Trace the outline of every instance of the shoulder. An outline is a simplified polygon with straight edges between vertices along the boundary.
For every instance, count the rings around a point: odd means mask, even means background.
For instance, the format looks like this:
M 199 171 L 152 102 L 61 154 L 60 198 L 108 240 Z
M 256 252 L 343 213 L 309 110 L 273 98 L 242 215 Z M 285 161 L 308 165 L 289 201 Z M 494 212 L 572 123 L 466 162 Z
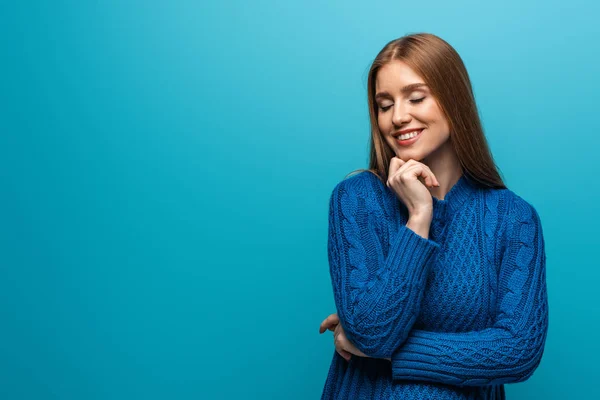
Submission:
M 350 211 L 357 212 L 365 211 L 379 215 L 383 213 L 387 206 L 389 194 L 387 192 L 388 189 L 378 176 L 372 172 L 365 170 L 346 177 L 336 184 L 330 196 L 330 204 L 332 208 L 338 208 Z
M 539 215 L 535 207 L 532 203 L 528 201 L 511 190 L 506 189 L 508 198 L 510 199 L 510 207 L 508 208 L 509 216 L 513 219 L 521 221 L 526 221 L 534 219 L 539 221 Z
M 534 215 L 537 216 L 537 210 L 533 204 L 508 188 L 496 189 L 485 188 L 481 190 L 484 196 L 486 207 L 498 213 L 498 218 L 506 217 L 521 218 Z
M 346 177 L 336 184 L 333 190 L 332 195 L 345 193 L 365 199 L 369 198 L 375 191 L 380 190 L 384 187 L 384 184 L 377 175 L 370 171 L 365 170 Z
M 503 211 L 503 231 L 506 233 L 513 232 L 516 230 L 521 230 L 526 227 L 531 228 L 525 230 L 533 232 L 542 230 L 540 216 L 535 206 L 529 201 L 525 199 L 510 189 L 509 188 L 496 190 L 500 202 L 504 204 L 501 208 Z

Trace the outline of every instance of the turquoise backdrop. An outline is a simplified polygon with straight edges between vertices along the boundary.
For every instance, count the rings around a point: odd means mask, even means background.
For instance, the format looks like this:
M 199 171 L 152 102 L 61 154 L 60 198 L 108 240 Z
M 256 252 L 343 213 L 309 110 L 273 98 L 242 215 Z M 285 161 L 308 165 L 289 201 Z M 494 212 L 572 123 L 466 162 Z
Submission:
M 528 382 L 506 386 L 510 399 L 585 399 L 597 391 L 599 310 L 598 215 L 598 111 L 600 44 L 599 6 L 593 1 L 428 1 L 119 1 L 4 1 L 0 6 L 0 322 L 0 399 L 319 399 L 334 349 L 331 333 L 319 335 L 318 325 L 334 308 L 326 251 L 328 199 L 332 189 L 349 171 L 366 166 L 368 133 L 366 76 L 371 60 L 388 41 L 413 32 L 431 32 L 445 39 L 461 54 L 470 74 L 484 126 L 494 157 L 509 187 L 534 205 L 541 216 L 547 245 L 547 280 L 550 305 L 550 328 L 542 364 Z

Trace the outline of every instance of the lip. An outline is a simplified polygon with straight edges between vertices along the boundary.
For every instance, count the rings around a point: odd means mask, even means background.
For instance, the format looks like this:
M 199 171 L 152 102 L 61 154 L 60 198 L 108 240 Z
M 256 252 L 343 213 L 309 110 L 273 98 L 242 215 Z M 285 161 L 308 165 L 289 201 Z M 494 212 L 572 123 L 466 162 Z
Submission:
M 397 137 L 403 134 L 409 133 L 415 131 L 423 130 L 425 128 L 410 128 L 412 129 L 407 129 L 399 131 L 393 134 L 392 135 L 392 136 Z
M 409 146 L 411 145 L 419 139 L 425 129 L 426 128 L 423 128 L 419 129 L 415 129 L 407 130 L 407 132 L 411 132 L 417 130 L 421 130 L 421 132 L 414 137 L 409 139 L 404 140 L 400 140 L 397 136 L 395 139 L 396 139 L 396 143 L 401 146 Z

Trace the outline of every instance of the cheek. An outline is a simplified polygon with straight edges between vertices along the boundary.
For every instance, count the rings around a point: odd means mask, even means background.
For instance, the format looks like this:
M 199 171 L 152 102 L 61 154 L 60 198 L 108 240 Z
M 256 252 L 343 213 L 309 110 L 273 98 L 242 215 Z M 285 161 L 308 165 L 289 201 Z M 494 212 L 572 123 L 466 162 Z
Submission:
M 438 106 L 434 102 L 430 102 L 425 106 L 423 108 L 420 112 L 422 119 L 430 122 L 431 123 L 437 123 L 435 124 L 442 123 L 443 117 Z
M 384 115 L 379 115 L 377 119 L 377 122 L 379 127 L 382 132 L 382 133 L 386 133 L 390 130 L 391 124 L 391 122 L 389 118 Z

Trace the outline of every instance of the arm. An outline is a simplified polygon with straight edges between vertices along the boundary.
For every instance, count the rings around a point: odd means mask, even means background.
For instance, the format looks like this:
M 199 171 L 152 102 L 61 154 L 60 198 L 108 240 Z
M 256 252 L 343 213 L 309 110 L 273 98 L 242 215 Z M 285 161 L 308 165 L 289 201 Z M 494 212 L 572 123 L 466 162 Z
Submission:
M 418 314 L 430 260 L 439 244 L 417 234 L 402 224 L 397 232 L 391 230 L 388 238 L 387 231 L 382 226 L 385 213 L 379 186 L 369 183 L 368 176 L 356 176 L 338 183 L 330 197 L 329 212 L 328 257 L 335 302 L 340 321 L 347 337 L 361 352 L 374 357 L 390 357 L 394 350 L 404 341 Z
M 520 382 L 529 379 L 541 361 L 548 327 L 548 308 L 545 278 L 546 255 L 542 228 L 539 216 L 533 207 L 520 198 L 515 198 L 514 211 L 508 219 L 508 244 L 503 255 L 499 279 L 496 320 L 492 327 L 479 331 L 460 333 L 440 333 L 413 329 L 406 341 L 391 357 L 393 379 L 426 381 L 471 386 Z

